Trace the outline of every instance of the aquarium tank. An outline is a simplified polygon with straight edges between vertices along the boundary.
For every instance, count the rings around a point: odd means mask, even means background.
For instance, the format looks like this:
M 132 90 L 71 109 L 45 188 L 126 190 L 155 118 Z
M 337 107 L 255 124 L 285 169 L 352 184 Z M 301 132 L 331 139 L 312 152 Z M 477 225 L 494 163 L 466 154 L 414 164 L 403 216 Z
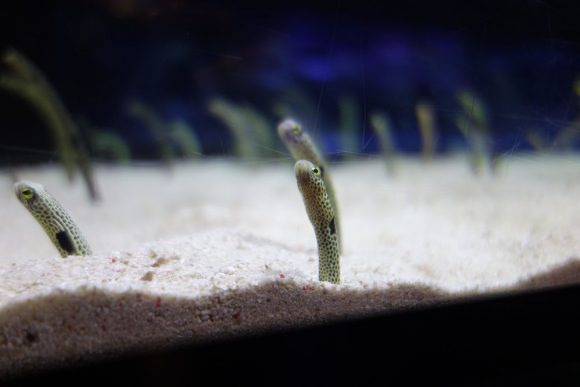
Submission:
M 197 368 L 186 360 L 246 368 L 253 357 L 242 355 L 243 340 L 251 336 L 268 349 L 254 355 L 292 380 L 290 385 L 302 385 L 301 376 L 265 352 L 277 353 L 287 361 L 300 358 L 304 367 L 342 370 L 349 381 L 360 379 L 340 361 L 381 350 L 393 365 L 418 353 L 436 358 L 386 374 L 405 377 L 442 367 L 448 355 L 461 371 L 450 376 L 453 382 L 476 381 L 474 375 L 494 369 L 482 354 L 503 353 L 495 366 L 509 367 L 511 358 L 522 358 L 522 368 L 555 352 L 554 347 L 544 353 L 534 343 L 553 343 L 542 336 L 534 310 L 548 310 L 556 318 L 547 326 L 562 342 L 580 319 L 564 305 L 570 294 L 537 301 L 546 292 L 568 286 L 576 292 L 580 282 L 580 6 L 571 1 L 187 1 L 187 0 L 3 1 L 0 6 L 0 381 L 179 347 L 193 348 L 197 355 L 139 363 L 138 371 L 145 381 L 149 365 L 173 365 L 177 374 L 190 376 Z M 505 326 L 508 333 L 494 338 L 484 324 Z M 339 372 L 316 379 L 321 384 L 340 380 Z M 383 385 L 380 372 L 365 373 L 367 380 Z M 458 322 L 468 325 L 471 333 L 460 336 Z M 405 356 L 384 350 L 392 345 Z

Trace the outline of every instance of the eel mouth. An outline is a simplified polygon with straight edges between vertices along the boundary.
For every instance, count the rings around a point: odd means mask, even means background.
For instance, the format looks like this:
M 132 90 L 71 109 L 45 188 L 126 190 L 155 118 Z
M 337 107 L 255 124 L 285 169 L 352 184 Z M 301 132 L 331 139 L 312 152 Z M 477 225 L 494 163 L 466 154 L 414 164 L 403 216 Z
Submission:
M 299 143 L 297 136 L 294 132 L 295 127 L 301 127 L 297 122 L 291 119 L 286 119 L 279 124 L 277 129 L 280 137 L 286 141 L 293 143 Z
M 14 190 L 15 194 L 19 197 L 20 196 L 20 192 L 26 187 L 24 183 L 22 182 L 18 182 L 14 184 Z
M 310 177 L 311 172 L 314 167 L 314 165 L 309 161 L 304 160 L 300 160 L 295 163 L 295 171 L 296 177 L 299 183 L 299 184 L 303 184 L 310 180 L 311 176 Z

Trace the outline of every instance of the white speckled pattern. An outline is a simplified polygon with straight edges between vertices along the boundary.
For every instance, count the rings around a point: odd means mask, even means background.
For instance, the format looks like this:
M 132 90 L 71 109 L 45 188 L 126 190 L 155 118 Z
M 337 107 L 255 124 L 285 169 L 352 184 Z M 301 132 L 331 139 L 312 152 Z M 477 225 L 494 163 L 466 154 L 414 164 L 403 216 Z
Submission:
M 318 245 L 319 261 L 319 281 L 328 281 L 336 284 L 340 283 L 340 255 L 338 238 L 335 226 L 335 213 L 327 193 L 323 179 L 322 180 L 320 169 L 309 161 L 303 160 L 298 160 L 295 165 L 295 172 L 299 190 L 302 194 L 308 217 L 314 228 Z
M 72 255 L 90 255 L 92 252 L 86 240 L 76 224 L 68 213 L 56 199 L 48 193 L 42 185 L 38 183 L 27 181 L 21 181 L 14 184 L 15 193 L 20 202 L 25 206 L 43 228 L 63 258 Z

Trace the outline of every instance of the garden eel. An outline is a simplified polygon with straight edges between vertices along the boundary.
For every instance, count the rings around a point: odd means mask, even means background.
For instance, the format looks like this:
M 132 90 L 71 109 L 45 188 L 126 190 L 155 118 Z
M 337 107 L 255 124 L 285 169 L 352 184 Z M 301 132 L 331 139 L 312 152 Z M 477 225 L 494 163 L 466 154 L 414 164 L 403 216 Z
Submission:
M 77 226 L 68 213 L 57 200 L 46 191 L 43 185 L 28 181 L 19 181 L 14 186 L 16 195 L 20 201 L 29 211 L 43 228 L 52 242 L 58 250 L 62 257 L 66 257 L 70 255 L 90 255 L 92 252 L 87 242 Z
M 340 255 L 338 235 L 336 231 L 335 217 L 335 213 L 322 177 L 322 171 L 312 163 L 306 160 L 298 160 L 295 165 L 295 171 L 298 187 L 302 195 L 308 217 L 314 228 L 317 241 L 319 257 L 319 281 L 328 281 L 337 284 L 340 282 Z
M 286 119 L 278 125 L 278 134 L 290 152 L 292 156 L 296 161 L 301 160 L 307 160 L 316 165 L 326 188 L 326 191 L 335 214 L 335 219 L 336 233 L 338 237 L 340 250 L 342 251 L 342 244 L 341 231 L 337 204 L 335 195 L 333 185 L 327 172 L 327 165 L 322 155 L 308 134 L 304 131 L 299 123 L 291 119 Z

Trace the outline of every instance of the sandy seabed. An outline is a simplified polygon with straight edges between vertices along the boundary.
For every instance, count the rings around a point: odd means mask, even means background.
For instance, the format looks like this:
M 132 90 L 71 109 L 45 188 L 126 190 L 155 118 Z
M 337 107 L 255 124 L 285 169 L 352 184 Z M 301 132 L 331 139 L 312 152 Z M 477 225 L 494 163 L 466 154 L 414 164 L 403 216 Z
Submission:
M 231 160 L 210 160 L 179 164 L 170 170 L 151 165 L 97 166 L 96 175 L 103 200 L 91 205 L 80 181 L 69 185 L 60 169 L 53 167 L 17 170 L 19 178 L 40 182 L 71 212 L 95 251 L 94 256 L 61 258 L 38 224 L 17 201 L 8 172 L 0 175 L 0 376 L 58 364 L 69 364 L 146 347 L 158 347 L 328 321 L 353 316 L 436 305 L 475 296 L 580 282 L 580 156 L 554 156 L 523 156 L 504 159 L 496 176 L 473 176 L 464 157 L 450 157 L 426 163 L 413 159 L 400 159 L 396 176 L 389 176 L 381 160 L 354 161 L 330 166 L 340 208 L 344 249 L 341 286 L 318 282 L 316 241 L 295 182 L 292 162 L 248 163 Z

